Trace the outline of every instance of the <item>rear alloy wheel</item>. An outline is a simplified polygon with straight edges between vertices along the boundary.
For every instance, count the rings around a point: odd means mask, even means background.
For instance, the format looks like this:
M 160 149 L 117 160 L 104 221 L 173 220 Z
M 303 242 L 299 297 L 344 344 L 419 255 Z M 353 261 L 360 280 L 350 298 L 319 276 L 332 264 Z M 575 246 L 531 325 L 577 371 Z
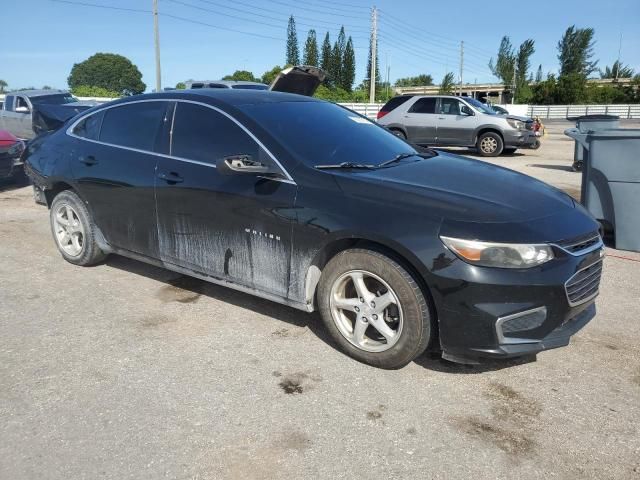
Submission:
M 497 133 L 491 132 L 486 132 L 479 136 L 476 146 L 481 156 L 486 156 L 493 157 L 497 156 L 501 154 L 503 150 L 503 141 L 501 137 Z
M 84 203 L 73 191 L 67 190 L 62 192 L 55 197 L 51 206 L 50 215 L 51 229 L 59 251 L 65 259 L 72 264 L 84 266 L 96 264 L 106 257 L 95 241 L 96 228 Z
M 430 339 L 431 320 L 426 300 L 420 288 L 409 273 L 400 265 L 390 258 L 378 252 L 359 249 L 343 251 L 332 259 L 324 269 L 318 291 L 318 301 L 323 320 L 329 331 L 344 352 L 356 359 L 377 367 L 391 369 L 402 367 L 424 352 Z

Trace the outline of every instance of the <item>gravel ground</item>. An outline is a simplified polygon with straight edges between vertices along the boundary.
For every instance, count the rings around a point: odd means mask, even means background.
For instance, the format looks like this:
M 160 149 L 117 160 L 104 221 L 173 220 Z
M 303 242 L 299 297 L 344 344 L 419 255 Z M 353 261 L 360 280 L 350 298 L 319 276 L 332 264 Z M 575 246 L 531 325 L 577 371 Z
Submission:
M 99 267 L 79 268 L 62 261 L 49 232 L 47 209 L 33 204 L 29 188 L 0 185 L 0 417 L 0 479 L 288 479 L 299 478 L 436 479 L 640 478 L 640 254 L 609 249 L 596 318 L 565 348 L 546 352 L 529 362 L 493 363 L 472 368 L 450 364 L 425 356 L 399 371 L 381 371 L 356 362 L 336 351 L 323 330 L 318 317 L 113 255 Z M 493 160 L 577 193 L 580 176 L 569 171 L 573 143 L 559 133 L 569 124 L 553 124 L 540 149 Z

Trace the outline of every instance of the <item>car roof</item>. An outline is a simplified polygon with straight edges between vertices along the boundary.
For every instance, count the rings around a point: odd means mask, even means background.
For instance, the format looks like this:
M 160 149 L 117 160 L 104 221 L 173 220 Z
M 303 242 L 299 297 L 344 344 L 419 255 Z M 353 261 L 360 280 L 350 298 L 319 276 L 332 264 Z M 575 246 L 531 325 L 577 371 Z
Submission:
M 288 93 L 262 90 L 228 89 L 203 88 L 199 89 L 173 90 L 164 92 L 145 94 L 127 97 L 114 102 L 117 103 L 125 103 L 129 101 L 152 99 L 156 98 L 161 99 L 183 99 L 197 101 L 203 101 L 207 103 L 225 104 L 231 106 L 236 106 L 254 104 L 293 102 L 323 102 L 321 100 L 306 96 Z
M 43 96 L 59 94 L 69 94 L 69 92 L 65 90 L 53 89 L 34 89 L 32 90 L 25 90 L 9 92 L 6 92 L 6 95 L 12 95 L 10 96 L 21 95 L 31 97 Z

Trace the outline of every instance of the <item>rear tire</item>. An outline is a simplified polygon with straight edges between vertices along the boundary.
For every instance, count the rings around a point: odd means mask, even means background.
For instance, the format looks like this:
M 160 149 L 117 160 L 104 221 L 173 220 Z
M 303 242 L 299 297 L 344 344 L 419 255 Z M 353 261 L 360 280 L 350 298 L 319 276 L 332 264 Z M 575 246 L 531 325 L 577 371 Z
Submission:
M 76 193 L 70 190 L 65 190 L 57 195 L 53 200 L 50 211 L 50 220 L 52 233 L 57 247 L 64 259 L 73 264 L 83 266 L 89 266 L 98 263 L 107 256 L 99 247 L 96 241 L 96 233 L 97 229 L 86 206 Z
M 318 303 L 322 318 L 328 330 L 343 352 L 360 361 L 379 368 L 394 369 L 403 367 L 425 351 L 431 336 L 431 318 L 427 300 L 420 287 L 408 271 L 394 260 L 378 252 L 361 249 L 350 249 L 337 254 L 324 268 L 318 289 Z
M 407 138 L 406 134 L 401 130 L 397 129 L 390 129 L 391 133 L 392 133 L 396 136 L 404 140 L 408 139 Z
M 494 132 L 487 132 L 480 135 L 477 140 L 476 146 L 481 156 L 494 157 L 498 156 L 502 153 L 504 146 L 503 141 L 500 135 Z

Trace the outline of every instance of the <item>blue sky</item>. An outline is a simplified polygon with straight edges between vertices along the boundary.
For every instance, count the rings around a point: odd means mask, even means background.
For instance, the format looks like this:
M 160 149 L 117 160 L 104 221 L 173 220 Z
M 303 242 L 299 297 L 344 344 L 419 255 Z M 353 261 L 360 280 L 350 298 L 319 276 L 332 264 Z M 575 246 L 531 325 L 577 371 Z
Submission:
M 621 59 L 640 73 L 640 0 L 566 0 L 522 2 L 486 2 L 458 0 L 454 3 L 422 0 L 379 0 L 374 3 L 379 8 L 381 74 L 385 76 L 388 63 L 392 79 L 430 72 L 437 83 L 447 71 L 458 72 L 459 40 L 466 42 L 464 81 L 495 81 L 487 66 L 489 58 L 496 53 L 502 35 L 509 35 L 516 46 L 527 37 L 536 40 L 536 51 L 532 58 L 532 70 L 542 63 L 544 72 L 557 71 L 556 44 L 568 25 L 596 28 L 596 54 L 601 66 L 610 64 L 617 58 L 620 36 L 623 32 Z M 163 87 L 188 79 L 216 79 L 237 69 L 248 69 L 258 75 L 284 61 L 287 18 L 291 13 L 296 18 L 301 49 L 308 30 L 315 27 L 320 41 L 328 29 L 333 42 L 342 23 L 355 40 L 358 83 L 362 80 L 366 66 L 371 2 L 360 0 L 270 0 L 159 0 Z M 51 86 L 66 89 L 66 79 L 73 65 L 96 52 L 112 52 L 127 56 L 138 66 L 149 89 L 154 87 L 153 19 L 150 13 L 95 8 L 45 0 L 2 0 L 3 22 L 0 32 L 0 77 L 9 83 L 10 88 Z M 152 0 L 69 0 L 75 2 L 143 10 L 151 10 Z M 8 15 L 17 21 L 7 22 Z

